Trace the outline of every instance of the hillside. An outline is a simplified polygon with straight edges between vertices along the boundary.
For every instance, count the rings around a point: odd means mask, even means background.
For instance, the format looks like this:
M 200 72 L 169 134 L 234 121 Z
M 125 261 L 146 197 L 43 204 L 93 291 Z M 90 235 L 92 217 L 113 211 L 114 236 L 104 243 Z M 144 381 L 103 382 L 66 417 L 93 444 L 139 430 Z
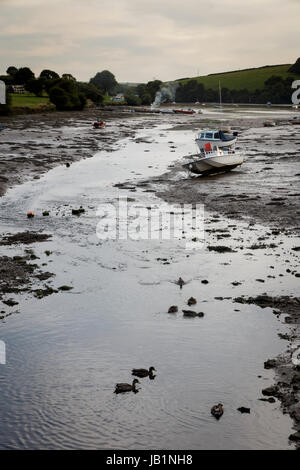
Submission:
M 207 89 L 210 88 L 217 91 L 219 84 L 220 80 L 222 88 L 227 88 L 230 90 L 236 90 L 247 89 L 251 92 L 264 87 L 264 82 L 273 75 L 279 76 L 284 79 L 291 77 L 295 80 L 300 78 L 300 75 L 292 74 L 287 72 L 292 64 L 286 64 L 284 65 L 268 66 L 251 69 L 240 70 L 240 71 L 227 72 L 196 77 L 176 80 L 176 82 L 186 84 L 189 80 L 194 79 L 203 84 Z

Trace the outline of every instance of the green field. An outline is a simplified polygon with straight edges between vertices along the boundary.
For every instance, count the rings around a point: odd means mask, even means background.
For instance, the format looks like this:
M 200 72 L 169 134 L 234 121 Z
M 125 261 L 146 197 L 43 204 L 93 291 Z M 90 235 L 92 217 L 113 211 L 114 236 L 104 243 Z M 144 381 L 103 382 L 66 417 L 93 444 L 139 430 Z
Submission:
M 19 107 L 25 107 L 34 108 L 38 107 L 42 105 L 48 105 L 50 104 L 49 97 L 47 96 L 38 97 L 33 94 L 29 93 L 19 94 L 12 94 L 14 93 L 10 94 L 11 98 L 11 104 L 12 108 Z
M 218 89 L 220 79 L 222 88 L 235 89 L 235 90 L 246 89 L 253 91 L 264 88 L 264 82 L 273 75 L 279 76 L 283 78 L 291 77 L 295 80 L 300 78 L 300 75 L 291 74 L 287 72 L 291 65 L 268 66 L 254 69 L 250 69 L 233 72 L 222 73 L 218 74 L 204 76 L 194 77 L 198 82 L 203 84 L 205 88 Z M 191 79 L 178 80 L 178 82 L 185 83 Z

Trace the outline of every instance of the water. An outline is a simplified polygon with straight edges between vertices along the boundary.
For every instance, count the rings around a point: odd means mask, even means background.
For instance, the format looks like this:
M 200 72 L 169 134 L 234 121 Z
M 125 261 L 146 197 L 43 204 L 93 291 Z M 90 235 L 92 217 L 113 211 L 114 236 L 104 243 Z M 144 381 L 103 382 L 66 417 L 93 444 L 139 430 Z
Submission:
M 29 296 L 21 298 L 18 311 L 0 324 L 0 338 L 6 342 L 8 364 L 0 366 L 1 412 L 0 445 L 2 449 L 96 448 L 101 449 L 290 449 L 287 438 L 291 431 L 292 421 L 281 413 L 279 402 L 272 404 L 259 401 L 262 389 L 273 383 L 273 371 L 263 370 L 263 362 L 284 350 L 284 343 L 276 334 L 287 329 L 273 314 L 271 309 L 262 310 L 256 306 L 235 304 L 230 300 L 216 301 L 215 296 L 255 295 L 262 292 L 289 294 L 295 291 L 295 277 L 287 283 L 277 276 L 286 267 L 283 258 L 277 256 L 294 243 L 293 239 L 282 236 L 283 246 L 250 256 L 246 250 L 221 255 L 203 250 L 187 251 L 182 241 L 99 241 L 95 234 L 98 217 L 96 213 L 99 204 L 115 201 L 119 195 L 128 196 L 145 205 L 160 205 L 160 200 L 140 186 L 136 191 L 119 189 L 113 184 L 159 175 L 177 158 L 195 150 L 191 131 L 167 131 L 162 125 L 155 129 L 143 129 L 139 135 L 149 141 L 137 143 L 127 139 L 120 142 L 118 150 L 112 153 L 101 152 L 91 159 L 75 163 L 69 169 L 58 167 L 39 180 L 13 188 L 0 201 L 1 232 L 42 229 L 53 234 L 53 240 L 32 246 L 40 259 L 38 264 L 49 263 L 44 269 L 56 273 L 52 286 L 72 285 L 74 289 L 37 300 Z M 217 220 L 207 213 L 205 228 L 227 227 L 233 237 L 217 242 L 214 234 L 206 235 L 206 244 L 252 244 L 263 228 L 257 226 L 250 232 L 245 223 L 228 228 L 232 221 Z M 138 394 L 114 395 L 114 383 L 131 381 L 131 368 L 155 366 L 157 373 L 156 380 L 142 379 Z M 205 312 L 204 318 L 183 319 L 181 311 L 190 295 L 198 299 L 197 310 Z M 225 410 L 222 420 L 216 421 L 210 414 L 211 405 L 222 402 Z M 28 221 L 24 216 L 29 209 L 39 214 L 46 209 L 51 211 L 51 218 L 36 217 Z M 79 219 L 70 215 L 71 208 L 83 205 L 87 211 Z M 275 266 L 274 275 L 261 287 L 255 279 L 268 276 L 270 264 Z M 180 275 L 188 282 L 181 291 L 174 282 Z M 250 406 L 251 415 L 241 415 L 236 409 L 240 406 Z M 168 306 L 179 305 L 179 314 L 167 315 Z M 22 253 L 21 247 L 4 248 L 8 254 Z M 241 286 L 233 287 L 231 281 L 242 281 Z M 165 264 L 157 258 L 167 258 L 170 264 Z M 48 258 L 44 250 L 50 250 L 54 253 Z M 204 279 L 210 280 L 208 285 L 200 283 Z M 176 149 L 171 148 L 171 141 L 176 143 Z

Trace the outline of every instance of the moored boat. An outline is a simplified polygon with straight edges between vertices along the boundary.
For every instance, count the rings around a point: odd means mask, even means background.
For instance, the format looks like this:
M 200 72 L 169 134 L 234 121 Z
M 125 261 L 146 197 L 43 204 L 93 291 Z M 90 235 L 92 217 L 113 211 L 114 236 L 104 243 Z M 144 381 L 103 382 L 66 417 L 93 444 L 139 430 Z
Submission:
M 210 143 L 214 147 L 224 148 L 225 147 L 232 147 L 236 142 L 238 137 L 238 133 L 234 132 L 230 134 L 221 130 L 215 129 L 217 130 L 213 130 L 201 131 L 196 137 L 196 142 L 201 152 L 203 150 L 206 143 Z
M 243 155 L 241 152 L 233 150 L 232 148 L 221 148 L 217 147 L 212 150 L 210 143 L 206 143 L 204 150 L 200 154 L 193 156 L 189 157 L 189 161 L 182 166 L 193 173 L 205 175 L 206 174 L 212 174 L 220 172 L 225 172 L 229 171 L 238 166 L 242 164 L 244 160 Z
M 275 127 L 276 125 L 275 121 L 271 120 L 267 120 L 263 123 L 264 127 Z
M 174 112 L 178 114 L 189 114 L 191 115 L 196 113 L 195 110 L 191 109 L 174 109 Z
M 292 124 L 295 125 L 299 125 L 300 123 L 300 117 L 296 117 L 298 116 L 294 117 L 291 121 Z

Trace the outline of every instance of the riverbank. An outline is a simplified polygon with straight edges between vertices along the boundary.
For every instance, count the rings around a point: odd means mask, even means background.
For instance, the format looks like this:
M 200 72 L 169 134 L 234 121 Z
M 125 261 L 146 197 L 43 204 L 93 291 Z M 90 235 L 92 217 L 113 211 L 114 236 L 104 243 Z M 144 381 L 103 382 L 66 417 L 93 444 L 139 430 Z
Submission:
M 213 193 L 244 194 L 263 191 L 261 199 L 271 200 L 276 186 L 281 161 L 288 176 L 282 182 L 289 204 L 290 184 L 296 181 L 291 169 L 295 161 L 295 154 L 283 161 L 286 152 L 291 152 L 289 126 L 282 125 L 279 129 L 284 145 L 274 171 L 264 169 L 267 165 L 259 145 L 253 151 L 255 164 L 251 166 L 250 161 L 224 178 L 208 180 L 203 183 L 210 198 L 203 199 L 202 180 L 192 181 L 180 167 L 182 155 L 193 152 L 193 132 L 201 126 L 218 126 L 219 119 L 242 131 L 241 140 L 248 153 L 258 140 L 265 149 L 274 137 L 261 127 L 264 117 L 209 114 L 189 118 L 107 113 L 105 133 L 98 134 L 90 125 L 99 116 L 88 113 L 82 120 L 82 113 L 73 121 L 74 113 L 44 123 L 41 131 L 38 120 L 23 120 L 11 125 L 9 141 L 11 156 L 13 152 L 13 137 L 21 136 L 10 169 L 5 151 L 1 157 L 11 188 L 1 200 L 2 248 L 10 258 L 27 255 L 33 258 L 15 259 L 26 270 L 19 277 L 26 282 L 27 263 L 40 263 L 41 274 L 48 288 L 35 286 L 39 279 L 30 278 L 32 291 L 8 293 L 17 306 L 6 306 L 2 334 L 10 350 L 10 364 L 3 372 L 3 402 L 0 407 L 3 418 L 2 446 L 15 447 L 63 447 L 142 448 L 150 443 L 155 448 L 288 448 L 289 418 L 281 417 L 278 401 L 283 395 L 275 388 L 275 403 L 261 402 L 262 391 L 274 381 L 272 370 L 264 369 L 264 362 L 283 349 L 280 341 L 290 341 L 290 349 L 296 344 L 295 335 L 285 330 L 294 326 L 288 321 L 280 322 L 279 310 L 287 314 L 291 299 L 296 295 L 298 256 L 295 224 L 284 227 L 284 207 L 278 206 L 279 221 L 274 224 L 263 218 L 264 209 L 268 218 L 269 207 L 258 200 L 244 202 L 238 213 L 238 196 L 232 211 L 217 202 L 213 205 Z M 169 197 L 171 190 L 170 209 L 182 202 L 203 202 L 209 210 L 205 217 L 205 244 L 201 251 L 187 251 L 181 240 L 175 243 L 168 241 L 100 241 L 94 233 L 100 214 L 97 208 L 117 201 L 120 196 L 127 197 L 132 208 L 136 204 L 154 208 Z M 142 382 L 138 396 L 116 397 L 112 394 L 115 381 L 129 379 L 131 367 L 153 365 L 159 370 L 154 383 Z M 181 312 L 191 295 L 198 300 L 194 309 L 203 311 L 203 318 L 185 319 Z M 211 405 L 224 402 L 225 414 L 217 425 L 210 413 Z M 258 301 L 247 301 L 267 294 L 271 297 L 263 315 Z M 293 376 L 289 385 L 285 385 L 288 396 L 297 397 Z M 243 417 L 236 409 L 241 406 L 251 407 L 251 414 Z M 138 437 L 130 438 L 129 428 L 138 424 L 140 430 Z M 173 304 L 179 307 L 178 314 L 168 314 L 168 307 Z M 176 283 L 180 275 L 186 281 L 182 290 Z M 260 211 L 252 207 L 249 221 L 247 208 L 258 202 Z M 37 213 L 33 219 L 26 219 L 27 209 Z M 41 243 L 36 234 L 53 236 Z M 36 413 L 35 396 L 44 414 Z M 60 135 L 66 148 L 58 149 Z M 278 306 L 275 296 L 286 296 Z M 85 209 L 78 215 L 72 213 L 81 206 Z M 9 274 L 17 268 L 8 263 Z M 288 365 L 295 374 L 288 352 Z M 102 150 L 94 158 L 84 159 L 96 152 Z M 21 154 L 23 146 L 29 161 Z M 279 326 L 282 337 L 275 337 Z

